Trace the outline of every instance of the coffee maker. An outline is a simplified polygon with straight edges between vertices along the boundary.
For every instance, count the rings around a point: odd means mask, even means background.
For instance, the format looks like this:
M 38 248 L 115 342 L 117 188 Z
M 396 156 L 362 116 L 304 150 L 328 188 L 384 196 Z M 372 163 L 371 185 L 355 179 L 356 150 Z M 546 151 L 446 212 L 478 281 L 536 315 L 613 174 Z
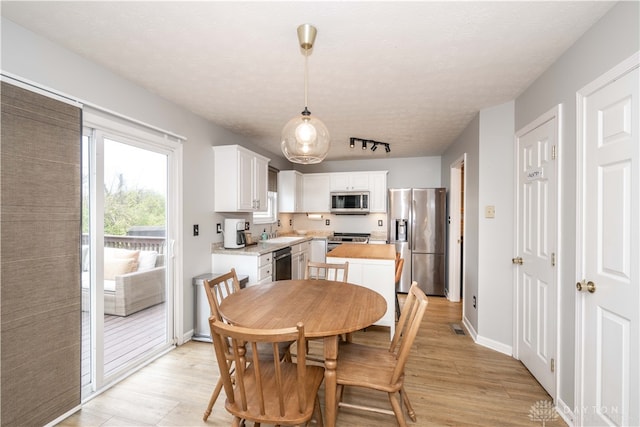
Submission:
M 239 248 L 243 248 L 246 243 L 246 239 L 244 227 L 245 221 L 242 219 L 238 219 L 226 218 L 224 224 L 225 224 L 224 231 L 224 248 L 228 248 L 232 249 Z

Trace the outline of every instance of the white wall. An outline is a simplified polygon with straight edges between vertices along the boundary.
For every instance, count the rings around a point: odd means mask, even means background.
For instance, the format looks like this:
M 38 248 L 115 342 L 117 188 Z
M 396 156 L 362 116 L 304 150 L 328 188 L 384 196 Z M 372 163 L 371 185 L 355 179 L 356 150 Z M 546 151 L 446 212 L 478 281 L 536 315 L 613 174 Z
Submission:
M 558 258 L 560 297 L 559 301 L 560 325 L 559 350 L 559 399 L 570 408 L 574 407 L 575 359 L 575 282 L 583 278 L 575 278 L 575 221 L 577 214 L 575 203 L 576 197 L 576 92 L 584 86 L 640 49 L 640 2 L 619 2 L 525 91 L 515 101 L 515 130 L 520 129 L 545 112 L 562 103 L 563 115 L 560 132 L 561 140 L 558 157 L 560 170 L 561 194 L 560 213 L 560 245 Z
M 479 341 L 495 349 L 511 354 L 513 331 L 513 267 L 511 263 L 514 237 L 514 192 L 513 181 L 514 139 L 514 101 L 480 111 L 479 144 L 478 269 L 478 325 Z M 495 218 L 486 218 L 484 210 L 487 205 L 495 206 Z
M 212 242 L 222 242 L 222 234 L 215 234 L 215 223 L 222 222 L 222 216 L 213 212 L 213 154 L 212 145 L 240 144 L 269 157 L 273 157 L 246 139 L 231 133 L 163 99 L 95 64 L 17 25 L 11 21 L 1 18 L 1 59 L 2 71 L 15 75 L 63 93 L 186 137 L 183 153 L 183 225 L 184 241 L 182 246 L 184 258 L 183 272 L 184 326 L 183 334 L 193 329 L 194 312 L 192 277 L 211 271 L 210 248 Z M 199 224 L 201 234 L 197 237 L 192 236 L 192 224 Z M 275 164 L 282 166 L 283 160 L 275 159 Z

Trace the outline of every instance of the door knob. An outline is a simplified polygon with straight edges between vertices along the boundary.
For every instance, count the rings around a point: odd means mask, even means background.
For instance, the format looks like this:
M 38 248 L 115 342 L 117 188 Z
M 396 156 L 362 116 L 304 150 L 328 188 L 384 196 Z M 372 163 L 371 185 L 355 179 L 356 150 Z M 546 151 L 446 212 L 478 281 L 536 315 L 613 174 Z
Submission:
M 591 281 L 590 281 L 585 284 L 585 280 L 576 283 L 576 288 L 578 291 L 582 291 L 586 289 L 589 293 L 595 293 L 596 289 L 595 283 Z
M 512 258 L 512 263 L 515 264 L 522 265 L 523 263 L 523 258 L 521 257 L 514 257 L 516 258 Z

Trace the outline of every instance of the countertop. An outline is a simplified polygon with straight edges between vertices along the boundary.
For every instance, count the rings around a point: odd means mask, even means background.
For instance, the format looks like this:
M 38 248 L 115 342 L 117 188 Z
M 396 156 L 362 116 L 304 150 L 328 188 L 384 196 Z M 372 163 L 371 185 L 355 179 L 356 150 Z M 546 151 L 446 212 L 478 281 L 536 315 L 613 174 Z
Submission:
M 395 260 L 396 252 L 395 245 L 389 244 L 379 244 L 375 245 L 363 244 L 354 244 L 344 243 L 327 253 L 327 257 L 346 258 L 374 259 Z
M 264 255 L 286 247 L 313 240 L 315 238 L 327 238 L 325 237 L 304 236 L 279 236 L 290 238 L 291 240 L 278 242 L 278 238 L 258 241 L 258 243 L 253 245 L 247 246 L 243 248 L 233 249 L 228 249 L 224 248 L 222 243 L 219 243 L 212 246 L 211 254 L 216 254 L 258 256 Z

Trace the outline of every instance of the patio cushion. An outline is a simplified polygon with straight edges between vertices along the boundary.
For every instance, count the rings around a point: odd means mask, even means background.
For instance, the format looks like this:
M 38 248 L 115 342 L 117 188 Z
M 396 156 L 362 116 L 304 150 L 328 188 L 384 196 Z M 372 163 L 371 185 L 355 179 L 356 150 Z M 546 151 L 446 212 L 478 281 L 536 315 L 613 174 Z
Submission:
M 109 259 L 105 258 L 104 263 L 104 280 L 115 280 L 115 276 L 116 276 L 136 271 L 138 267 L 137 260 L 132 258 L 111 258 Z
M 156 251 L 148 251 L 144 250 L 140 251 L 138 261 L 138 271 L 144 271 L 149 270 L 156 267 L 156 263 L 158 252 Z

